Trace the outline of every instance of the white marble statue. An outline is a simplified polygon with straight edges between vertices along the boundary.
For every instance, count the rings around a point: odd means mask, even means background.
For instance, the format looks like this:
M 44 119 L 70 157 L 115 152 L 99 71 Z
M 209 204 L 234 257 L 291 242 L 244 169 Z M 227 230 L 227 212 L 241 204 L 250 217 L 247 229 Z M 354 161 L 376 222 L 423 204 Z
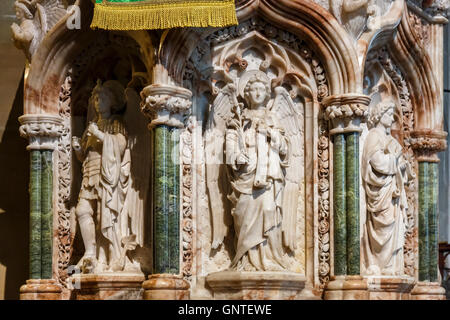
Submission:
M 142 247 L 144 240 L 144 210 L 148 190 L 149 164 L 144 161 L 139 161 L 135 155 L 145 156 L 148 143 L 142 148 L 137 148 L 136 137 L 136 129 L 138 122 L 131 120 L 130 115 L 135 108 L 138 114 L 139 96 L 131 89 L 126 89 L 117 81 L 111 80 L 104 83 L 98 82 L 92 93 L 89 103 L 88 119 L 89 124 L 81 139 L 73 136 L 72 144 L 76 155 L 82 163 L 82 183 L 77 206 L 75 211 L 79 224 L 85 248 L 85 253 L 79 264 L 83 273 L 98 273 L 115 271 L 140 272 L 139 263 L 127 252 L 134 250 L 138 245 Z M 134 124 L 128 132 L 124 123 L 127 119 Z
M 371 110 L 369 121 L 371 128 L 365 142 L 362 160 L 362 175 L 366 198 L 367 216 L 363 234 L 364 270 L 366 275 L 384 275 L 388 276 L 403 275 L 404 266 L 403 251 L 407 218 L 406 213 L 408 206 L 405 185 L 414 176 L 408 163 L 403 156 L 402 145 L 390 134 L 390 129 L 394 121 L 395 102 L 381 102 Z
M 19 25 L 14 22 L 11 26 L 14 42 L 17 48 L 23 50 L 30 60 L 46 33 L 67 13 L 65 7 L 66 6 L 65 1 L 61 0 L 17 0 L 14 5 Z
M 301 162 L 295 150 L 300 150 L 300 127 L 298 113 L 288 92 L 282 87 L 274 88 L 275 96 L 272 100 L 270 80 L 264 72 L 253 70 L 242 74 L 239 83 L 239 93 L 245 103 L 239 103 L 234 84 L 228 84 L 215 99 L 206 130 L 206 148 L 207 182 L 211 206 L 213 231 L 213 248 L 217 248 L 222 242 L 227 233 L 226 216 L 231 214 L 235 233 L 235 254 L 230 267 L 235 270 L 244 271 L 281 271 L 287 269 L 283 258 L 289 248 L 292 252 L 296 247 L 295 240 L 297 207 L 299 193 Z M 227 164 L 222 164 L 224 157 Z

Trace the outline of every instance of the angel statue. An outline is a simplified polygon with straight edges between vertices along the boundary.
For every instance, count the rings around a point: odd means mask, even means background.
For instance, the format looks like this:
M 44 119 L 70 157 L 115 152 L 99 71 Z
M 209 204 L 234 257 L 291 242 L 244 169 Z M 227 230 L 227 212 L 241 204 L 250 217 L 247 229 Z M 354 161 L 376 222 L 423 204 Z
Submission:
M 119 81 L 111 80 L 102 84 L 99 80 L 93 91 L 89 103 L 88 118 L 89 124 L 81 139 L 77 137 L 72 137 L 72 143 L 76 156 L 82 163 L 82 181 L 77 205 L 75 210 L 85 248 L 84 255 L 78 264 L 83 273 L 97 273 L 115 271 L 140 272 L 139 262 L 127 253 L 139 246 L 144 247 L 144 210 L 148 192 L 149 164 L 145 160 L 150 158 L 147 151 L 149 142 L 145 141 L 145 134 L 136 129 L 141 127 L 138 114 L 139 96 L 132 88 L 125 89 Z M 124 122 L 133 123 L 128 132 Z M 144 121 L 143 132 L 147 132 Z M 140 135 L 144 139 L 139 143 Z
M 232 83 L 224 87 L 214 101 L 206 129 L 206 146 L 207 184 L 211 206 L 213 233 L 212 249 L 218 248 L 228 231 L 227 216 L 231 214 L 235 233 L 235 254 L 229 268 L 240 271 L 282 271 L 288 269 L 285 260 L 286 249 L 294 251 L 296 247 L 296 218 L 302 166 L 300 159 L 301 137 L 299 114 L 292 99 L 286 89 L 280 86 L 274 89 L 276 96 L 272 99 L 271 81 L 264 72 L 253 70 L 243 74 L 239 82 L 239 94 L 244 103 L 239 103 L 235 87 Z M 223 164 L 223 156 L 227 164 Z
M 369 121 L 371 127 L 364 146 L 362 162 L 362 172 L 363 184 L 366 195 L 367 216 L 363 234 L 364 267 L 366 275 L 402 275 L 404 267 L 403 250 L 406 229 L 408 204 L 405 186 L 415 176 L 409 164 L 404 157 L 400 143 L 390 134 L 390 129 L 394 121 L 395 102 L 387 101 L 378 103 L 371 111 Z
M 17 0 L 14 5 L 16 12 L 16 16 L 20 24 L 13 23 L 11 27 L 14 43 L 18 49 L 24 50 L 29 60 L 36 50 L 39 44 L 42 40 L 45 34 L 67 13 L 65 8 L 66 0 Z

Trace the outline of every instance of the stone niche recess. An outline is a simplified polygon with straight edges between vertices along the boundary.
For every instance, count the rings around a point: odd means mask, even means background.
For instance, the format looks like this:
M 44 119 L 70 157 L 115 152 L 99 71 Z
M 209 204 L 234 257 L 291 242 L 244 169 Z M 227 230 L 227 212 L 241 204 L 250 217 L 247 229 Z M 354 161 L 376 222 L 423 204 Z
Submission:
M 323 163 L 329 160 L 321 155 L 328 152 L 327 126 L 321 117 L 319 102 L 328 92 L 325 72 L 318 59 L 306 43 L 294 35 L 258 18 L 253 18 L 235 27 L 227 28 L 213 33 L 201 41 L 188 62 L 184 77 L 185 86 L 193 91 L 193 107 L 190 119 L 191 149 L 193 165 L 192 178 L 192 206 L 196 208 L 194 222 L 196 232 L 194 256 L 195 276 L 193 280 L 193 292 L 201 297 L 211 297 L 223 299 L 236 298 L 311 298 L 314 281 L 319 281 L 317 271 L 307 268 L 307 259 L 317 259 L 319 254 L 318 247 L 313 247 L 311 235 L 319 231 L 314 229 L 314 221 L 318 219 L 319 211 L 314 204 L 328 199 L 321 198 L 328 190 L 318 188 L 319 166 L 322 170 L 322 184 L 329 185 L 327 170 Z M 243 117 L 250 108 L 245 101 L 244 86 L 255 73 L 266 79 L 270 90 L 267 105 L 275 109 L 281 103 L 285 113 L 280 115 L 280 121 L 286 121 L 286 135 L 290 138 L 289 163 L 285 168 L 286 185 L 282 191 L 289 200 L 284 199 L 285 211 L 279 226 L 279 236 L 283 238 L 282 250 L 284 269 L 277 272 L 256 268 L 252 263 L 229 268 L 237 251 L 242 250 L 237 243 L 242 234 L 237 234 L 237 228 L 244 232 L 244 227 L 234 225 L 238 219 L 233 220 L 232 211 L 237 210 L 227 196 L 231 186 L 226 175 L 227 165 L 226 136 L 230 136 L 226 122 L 232 118 L 234 103 L 241 104 Z M 322 229 L 319 237 L 324 240 L 322 257 L 328 256 L 329 230 Z M 329 261 L 324 259 L 319 270 L 321 280 L 328 275 L 324 270 L 329 270 Z M 261 237 L 250 230 L 247 237 Z M 321 211 L 322 219 L 328 217 L 329 212 Z M 284 92 L 288 98 L 280 102 Z M 317 147 L 321 138 L 321 149 Z M 248 121 L 242 125 L 250 125 Z
M 391 0 L 331 1 L 289 0 L 236 0 L 237 25 L 221 28 L 177 28 L 168 30 L 110 31 L 89 29 L 94 4 L 89 0 L 68 1 L 80 7 L 81 29 L 68 30 L 66 26 L 74 19 L 74 11 L 67 11 L 67 0 L 16 1 L 19 22 L 12 26 L 14 44 L 25 52 L 28 62 L 25 74 L 24 109 L 19 133 L 28 140 L 31 163 L 30 188 L 30 277 L 20 290 L 23 299 L 444 299 L 437 266 L 438 153 L 448 147 L 443 126 L 442 77 L 443 24 L 447 23 L 448 2 L 436 0 L 426 8 L 420 1 Z

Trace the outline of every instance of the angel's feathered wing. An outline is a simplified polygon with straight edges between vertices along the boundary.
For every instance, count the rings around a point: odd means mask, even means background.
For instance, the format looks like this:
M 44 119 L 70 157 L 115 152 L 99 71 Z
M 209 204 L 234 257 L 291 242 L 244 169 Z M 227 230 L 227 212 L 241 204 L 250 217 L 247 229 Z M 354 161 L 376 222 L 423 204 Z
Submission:
M 212 221 L 212 248 L 217 249 L 223 241 L 228 231 L 228 228 L 231 222 L 227 215 L 229 215 L 230 205 L 229 201 L 227 197 L 230 191 L 230 183 L 227 174 L 227 166 L 225 160 L 224 153 L 225 135 L 227 122 L 231 115 L 232 107 L 237 104 L 236 88 L 233 84 L 229 84 L 223 88 L 214 101 L 211 109 L 206 128 L 205 135 L 205 151 L 206 177 Z
M 302 172 L 303 164 L 300 162 L 302 158 L 301 153 L 303 143 L 300 119 L 300 114 L 286 89 L 278 86 L 275 90 L 275 99 L 271 111 L 277 115 L 281 125 L 285 132 L 285 136 L 287 137 L 289 146 L 288 157 L 289 164 L 286 168 L 286 185 L 283 193 L 282 208 L 282 220 L 283 242 L 286 247 L 293 251 L 296 249 L 296 223 L 299 192 L 303 174 Z
M 128 146 L 127 150 L 130 154 L 131 161 L 130 172 L 130 181 L 126 195 L 124 209 L 128 211 L 123 213 L 129 217 L 129 225 L 132 234 L 136 235 L 136 241 L 142 248 L 144 245 L 144 219 L 146 206 L 148 198 L 151 165 L 150 142 L 151 144 L 150 132 L 147 127 L 148 122 L 140 112 L 140 98 L 138 93 L 132 88 L 127 88 L 125 91 L 127 102 L 127 107 L 124 117 L 124 121 L 128 134 Z
M 38 11 L 42 31 L 44 34 L 51 30 L 67 13 L 65 6 L 64 0 L 36 0 L 37 11 Z

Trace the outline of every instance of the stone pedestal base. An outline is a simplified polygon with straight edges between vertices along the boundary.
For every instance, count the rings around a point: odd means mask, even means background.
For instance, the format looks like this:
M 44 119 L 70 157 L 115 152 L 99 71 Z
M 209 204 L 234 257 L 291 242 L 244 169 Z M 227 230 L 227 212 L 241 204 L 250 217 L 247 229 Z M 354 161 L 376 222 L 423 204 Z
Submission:
M 410 300 L 410 293 L 413 288 L 415 284 L 414 278 L 404 276 L 400 277 L 382 277 L 375 276 L 371 277 L 367 277 L 368 291 L 368 300 Z
M 287 300 L 311 298 L 311 296 L 303 296 L 302 292 L 305 287 L 306 280 L 305 276 L 296 273 L 274 272 L 246 272 L 224 271 L 210 274 L 206 278 L 206 282 L 213 289 L 214 299 L 223 300 L 227 299 L 232 300 L 267 300 L 274 299 Z
M 418 282 L 411 292 L 411 300 L 446 300 L 446 295 L 445 288 L 441 287 L 440 283 L 434 282 Z
M 78 274 L 71 277 L 72 283 L 74 287 L 73 298 L 77 300 L 142 300 L 142 283 L 146 278 L 142 275 L 125 274 L 121 275 L 95 274 Z
M 62 288 L 58 285 L 57 285 L 55 280 L 51 279 L 31 279 L 26 281 L 26 284 L 20 288 L 20 300 L 61 300 Z
M 144 300 L 189 300 L 190 296 L 190 284 L 179 275 L 165 274 L 155 274 L 149 276 L 149 279 L 145 281 L 142 285 L 144 292 L 143 296 Z
M 333 276 L 326 286 L 324 292 L 324 300 L 367 300 L 369 299 L 367 279 L 365 279 L 361 276 Z

